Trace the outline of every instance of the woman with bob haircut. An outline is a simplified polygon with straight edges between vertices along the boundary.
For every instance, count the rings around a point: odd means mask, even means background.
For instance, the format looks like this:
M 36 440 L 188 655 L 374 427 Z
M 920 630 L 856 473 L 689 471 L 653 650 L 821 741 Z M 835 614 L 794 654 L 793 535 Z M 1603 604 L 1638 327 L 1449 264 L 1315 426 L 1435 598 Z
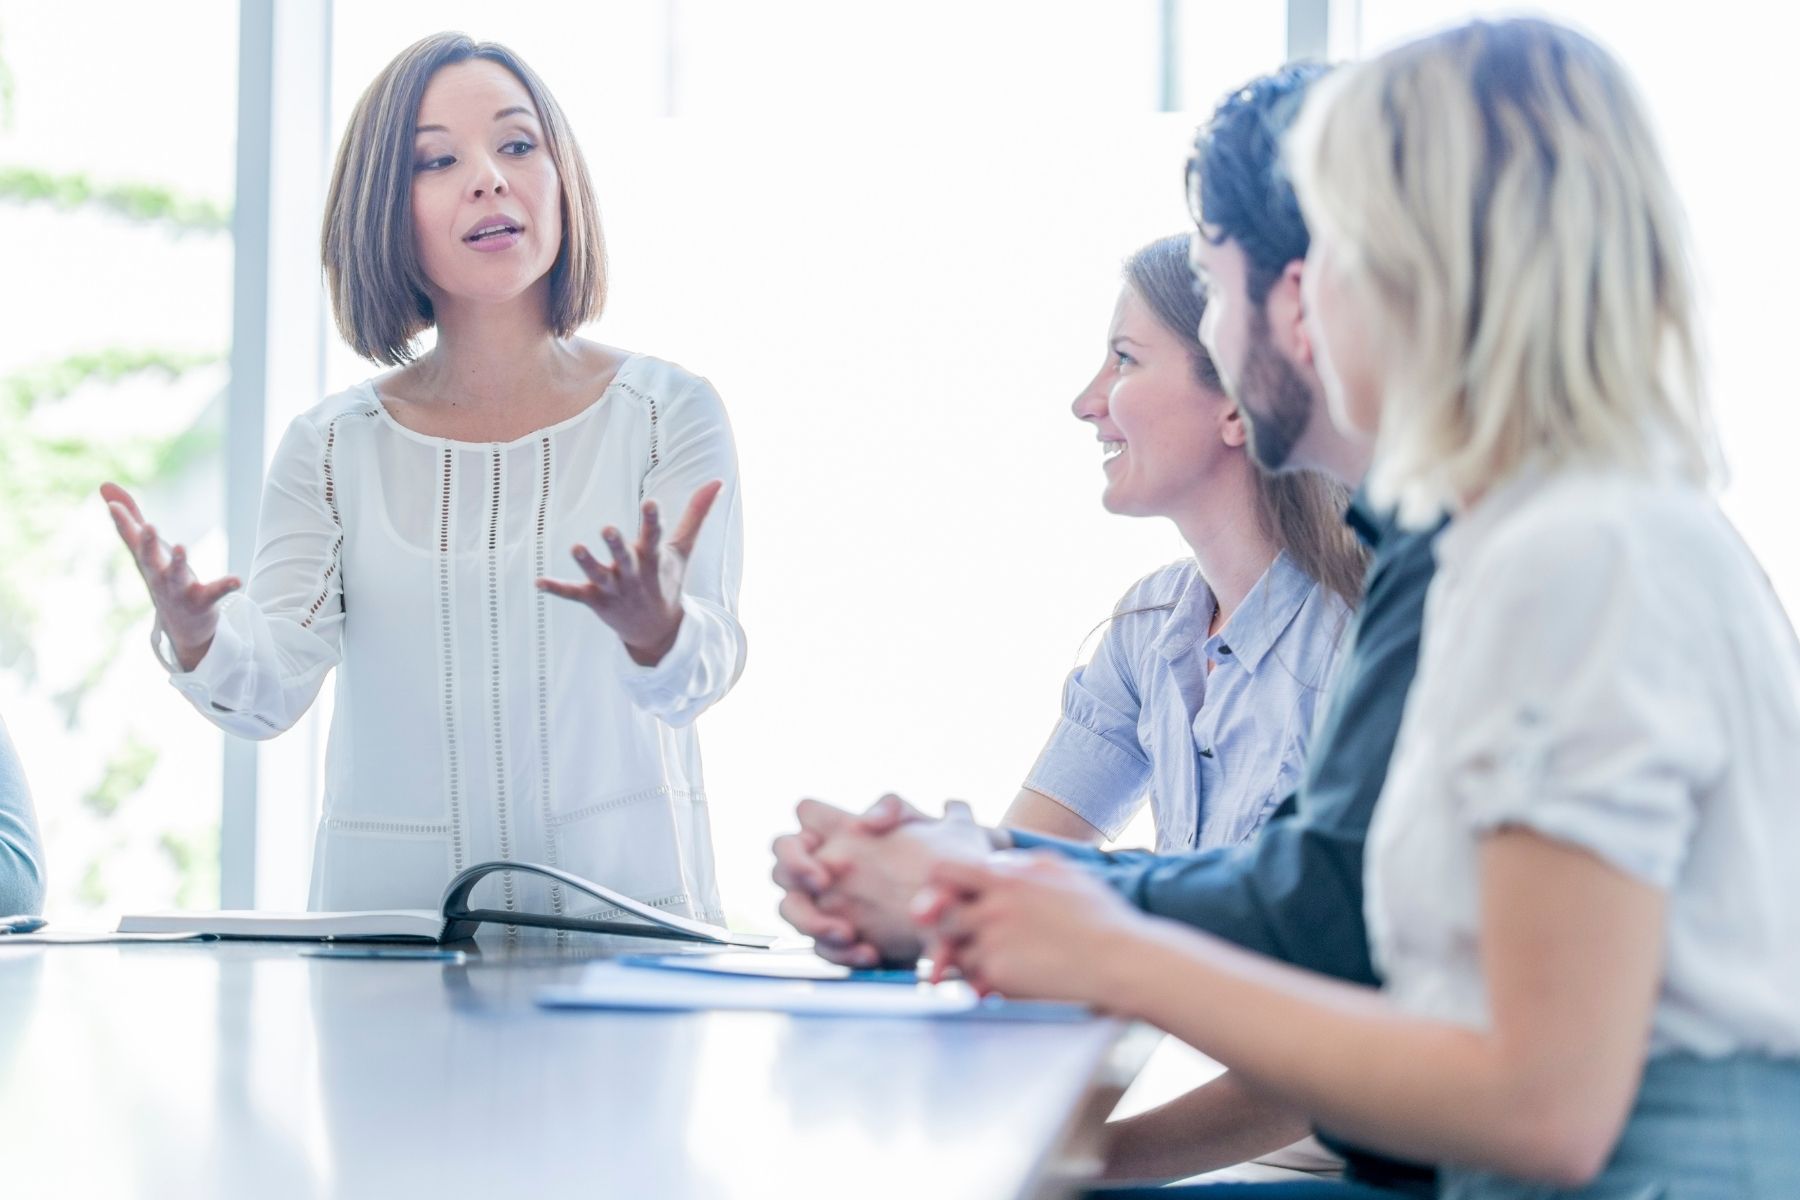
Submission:
M 102 491 L 157 607 L 154 643 L 175 687 L 223 730 L 262 739 L 291 727 L 338 668 L 323 811 L 315 842 L 310 905 L 325 910 L 435 907 L 451 875 L 482 859 L 552 863 L 685 917 L 722 921 L 694 718 L 732 688 L 744 664 L 745 638 L 736 616 L 742 541 L 734 444 L 725 411 L 710 384 L 672 364 L 577 338 L 577 328 L 600 315 L 606 290 L 604 245 L 587 169 L 559 106 L 537 76 L 506 47 L 441 33 L 407 48 L 374 79 L 354 110 L 331 179 L 321 244 L 338 329 L 359 354 L 395 369 L 323 401 L 291 424 L 270 466 L 250 581 L 198 581 L 181 546 L 165 548 L 130 496 L 111 484 Z M 507 872 L 496 897 L 505 909 L 563 912 L 568 896 Z M 552 580 L 553 556 L 571 545 L 578 581 Z M 421 352 L 416 338 L 430 328 L 436 344 Z M 663 512 L 684 514 L 665 534 Z M 583 543 L 598 532 L 604 557 Z
M 1346 68 L 1319 84 L 1289 142 L 1291 168 L 1313 238 L 1304 276 L 1309 324 L 1334 420 L 1375 442 L 1374 489 L 1416 523 L 1446 512 L 1416 678 L 1368 844 L 1366 912 L 1382 993 L 1315 976 L 1132 909 L 1080 868 L 1033 856 L 941 869 L 916 906 L 941 955 L 987 991 L 1078 1000 L 1160 1025 L 1353 1142 L 1442 1166 L 1438 1194 L 1463 1200 L 1776 1200 L 1800 1193 L 1800 803 L 1800 645 L 1765 576 L 1716 505 L 1714 440 L 1696 369 L 1694 295 L 1681 216 L 1642 104 L 1616 61 L 1588 39 L 1551 23 L 1521 20 L 1463 25 Z M 1383 1196 L 1357 1184 L 1269 1184 L 1257 1195 Z

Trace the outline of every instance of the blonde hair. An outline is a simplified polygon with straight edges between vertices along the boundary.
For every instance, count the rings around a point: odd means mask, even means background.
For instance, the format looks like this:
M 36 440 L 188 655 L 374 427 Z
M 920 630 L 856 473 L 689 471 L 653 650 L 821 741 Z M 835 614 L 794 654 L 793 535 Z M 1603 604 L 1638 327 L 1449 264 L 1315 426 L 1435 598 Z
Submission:
M 1473 23 L 1427 37 L 1334 73 L 1317 84 L 1288 141 L 1289 169 L 1315 239 L 1330 238 L 1358 300 L 1364 300 L 1382 369 L 1383 407 L 1370 488 L 1375 499 L 1398 504 L 1402 521 L 1417 526 L 1529 467 L 1557 468 L 1582 462 L 1649 470 L 1672 466 L 1700 483 L 1715 483 L 1722 469 L 1712 422 L 1700 385 L 1693 282 L 1684 222 L 1643 105 L 1619 64 L 1594 41 L 1550 22 L 1523 19 Z
M 390 366 L 413 359 L 416 336 L 435 322 L 433 308 L 414 244 L 411 205 L 415 129 L 421 100 L 431 78 L 443 67 L 474 59 L 494 62 L 511 73 L 528 93 L 544 131 L 545 149 L 557 171 L 561 193 L 562 243 L 550 272 L 546 324 L 557 337 L 567 337 L 603 311 L 607 284 L 605 247 L 588 171 L 562 110 L 537 75 L 508 48 L 458 33 L 441 33 L 424 38 L 402 52 L 379 73 L 359 99 L 340 145 L 326 200 L 320 251 L 336 322 L 343 337 L 359 355 Z

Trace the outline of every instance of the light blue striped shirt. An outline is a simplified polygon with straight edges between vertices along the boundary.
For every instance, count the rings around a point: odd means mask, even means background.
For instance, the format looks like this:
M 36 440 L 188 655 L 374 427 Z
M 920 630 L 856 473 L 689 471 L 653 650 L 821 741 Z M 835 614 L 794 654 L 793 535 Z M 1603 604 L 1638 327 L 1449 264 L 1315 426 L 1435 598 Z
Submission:
M 1236 844 L 1252 837 L 1299 780 L 1316 712 L 1325 702 L 1350 614 L 1342 600 L 1307 575 L 1284 552 L 1278 556 L 1219 633 L 1207 636 L 1215 599 L 1192 559 L 1170 564 L 1139 581 L 1123 596 L 1092 660 L 1072 673 L 1065 685 L 1062 716 L 1024 785 L 1056 800 L 1114 839 L 1148 799 L 1154 811 L 1158 852 Z

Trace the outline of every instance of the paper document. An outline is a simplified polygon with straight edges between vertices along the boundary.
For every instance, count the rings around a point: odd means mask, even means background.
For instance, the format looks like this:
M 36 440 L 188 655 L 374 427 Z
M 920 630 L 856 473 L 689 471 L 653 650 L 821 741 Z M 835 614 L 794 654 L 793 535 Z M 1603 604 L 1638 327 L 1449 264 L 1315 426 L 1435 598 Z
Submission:
M 186 911 L 124 915 L 117 926 L 120 934 L 207 934 L 219 937 L 273 940 L 382 940 L 438 942 L 446 924 L 442 914 L 428 910 L 407 910 L 336 912 L 282 912 L 262 910 L 226 910 L 213 912 Z
M 611 961 L 634 968 L 659 969 L 743 977 L 831 981 L 850 981 L 912 984 L 919 980 L 916 969 L 853 969 L 830 962 L 809 951 L 775 951 L 742 951 L 635 954 L 623 955 Z
M 590 964 L 578 984 L 543 988 L 537 994 L 538 1003 L 552 1007 L 677 1011 L 708 1010 L 756 1010 L 815 1016 L 932 1018 L 1037 1021 L 1079 1021 L 1093 1014 L 1076 1004 L 985 999 L 961 982 L 904 984 L 850 980 L 799 980 L 641 969 L 610 962 Z
M 216 941 L 216 936 L 207 933 L 185 932 L 157 933 L 144 933 L 92 931 L 69 931 L 46 929 L 30 933 L 0 936 L 0 946 L 17 945 L 123 944 L 127 943 L 182 942 L 194 943 Z
M 209 933 L 224 938 L 279 940 L 409 942 L 444 943 L 473 938 L 482 924 L 530 927 L 618 936 L 663 938 L 705 944 L 764 948 L 776 942 L 771 936 L 739 932 L 664 910 L 550 865 L 497 859 L 466 868 L 450 880 L 437 909 L 285 913 L 259 910 L 141 914 L 121 918 L 120 933 Z M 498 910 L 474 906 L 475 887 L 494 875 L 535 875 L 599 903 L 599 908 L 582 914 Z

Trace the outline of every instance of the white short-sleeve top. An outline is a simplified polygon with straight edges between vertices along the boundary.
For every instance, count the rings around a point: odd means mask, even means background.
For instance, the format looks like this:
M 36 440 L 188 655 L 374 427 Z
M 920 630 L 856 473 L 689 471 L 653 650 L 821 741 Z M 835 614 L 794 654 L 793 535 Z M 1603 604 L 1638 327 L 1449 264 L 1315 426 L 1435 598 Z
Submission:
M 626 359 L 602 396 L 574 417 L 506 443 L 471 443 L 423 435 L 396 423 L 369 382 L 329 398 L 291 423 L 269 468 L 253 569 L 244 592 L 224 600 L 217 635 L 201 664 L 171 679 L 200 712 L 231 733 L 265 739 L 292 726 L 336 667 L 336 698 L 309 899 L 315 909 L 435 908 L 451 875 L 474 862 L 504 858 L 554 864 L 681 915 L 722 920 L 694 717 L 733 687 L 745 660 L 745 638 L 736 616 L 743 546 L 737 464 L 726 412 L 710 384 L 672 364 L 639 354 Z M 632 538 L 643 498 L 656 499 L 671 529 L 697 487 L 717 477 L 725 482 L 689 565 L 677 644 L 653 669 L 633 664 L 617 635 L 585 607 L 537 591 L 538 576 L 579 577 L 569 551 L 578 540 L 606 559 L 599 531 L 610 523 Z M 480 901 L 497 907 L 589 911 L 527 876 L 509 875 Z
M 1499 488 L 1452 522 L 1436 544 L 1438 567 L 1428 596 L 1418 670 L 1368 844 L 1366 916 L 1377 965 L 1393 998 L 1412 1012 L 1484 1028 L 1490 1012 L 1480 965 L 1478 841 L 1496 827 L 1522 827 L 1586 851 L 1668 895 L 1666 953 L 1650 1052 L 1800 1054 L 1800 645 L 1762 570 L 1708 494 L 1689 483 L 1597 471 L 1523 477 Z

